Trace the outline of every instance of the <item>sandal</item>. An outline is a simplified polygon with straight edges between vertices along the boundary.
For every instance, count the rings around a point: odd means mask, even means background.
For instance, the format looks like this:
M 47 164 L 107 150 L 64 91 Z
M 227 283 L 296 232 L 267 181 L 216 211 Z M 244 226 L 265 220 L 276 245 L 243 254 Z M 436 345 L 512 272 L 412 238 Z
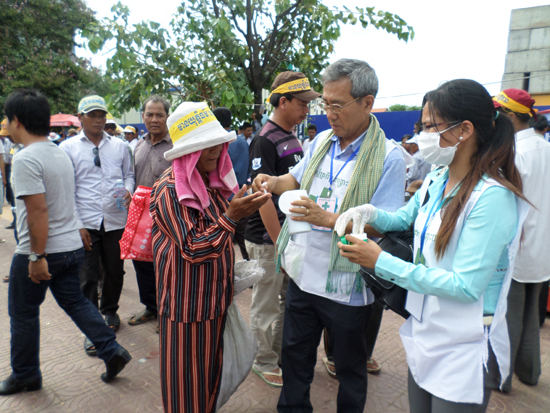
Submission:
M 105 324 L 115 332 L 119 330 L 120 324 L 120 318 L 117 313 L 113 313 L 115 314 L 111 314 L 105 315 Z
M 87 355 L 92 356 L 96 356 L 97 354 L 97 350 L 91 341 L 86 337 L 84 341 L 84 348 Z
M 3 277 L 2 281 L 5 283 L 9 282 L 9 277 L 10 279 L 9 275 L 7 275 Z
M 143 324 L 149 321 L 155 320 L 157 318 L 157 314 L 145 308 L 145 309 L 138 313 L 134 315 L 128 320 L 128 324 L 131 325 L 138 325 Z
M 377 374 L 381 371 L 381 367 L 372 357 L 367 359 L 367 372 L 371 374 Z
M 327 359 L 329 358 L 324 357 L 323 360 L 326 370 L 330 377 L 335 378 L 336 378 L 335 364 L 331 361 Z
M 266 377 L 267 375 L 267 377 L 271 376 L 282 377 L 282 370 L 283 369 L 279 368 L 279 373 L 269 372 L 261 372 L 258 370 L 253 366 L 251 370 L 255 373 L 267 384 L 274 387 L 283 387 L 283 383 L 277 383 L 269 381 Z

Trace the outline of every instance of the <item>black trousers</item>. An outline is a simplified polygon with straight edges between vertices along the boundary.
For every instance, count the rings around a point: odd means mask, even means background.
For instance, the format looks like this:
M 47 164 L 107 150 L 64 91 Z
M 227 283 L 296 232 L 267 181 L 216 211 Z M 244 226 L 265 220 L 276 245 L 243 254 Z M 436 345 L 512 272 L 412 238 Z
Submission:
M 155 272 L 154 263 L 150 262 L 133 260 L 133 265 L 135 269 L 137 282 L 139 291 L 140 301 L 149 311 L 156 313 L 157 311 L 156 279 Z
M 339 386 L 337 400 L 337 411 L 341 413 L 362 413 L 365 407 L 367 392 L 367 350 L 365 337 L 371 306 L 354 307 L 340 304 L 326 298 L 302 291 L 291 279 L 286 296 L 285 319 L 283 330 L 282 355 L 283 386 L 277 408 L 279 413 L 308 413 L 313 411 L 310 399 L 310 389 L 317 357 L 317 349 L 319 345 L 323 328 L 327 328 L 332 349 Z
M 81 288 L 84 294 L 100 311 L 104 315 L 115 314 L 119 308 L 118 304 L 123 286 L 124 274 L 124 262 L 120 257 L 121 255 L 119 242 L 123 233 L 123 229 L 110 231 L 106 232 L 102 223 L 100 230 L 87 229 L 90 235 L 92 243 L 92 251 L 85 251 L 85 259 L 80 274 L 80 282 Z M 103 287 L 101 297 L 101 301 L 98 306 L 98 283 L 100 271 L 100 261 L 103 265 L 104 273 Z
M 371 312 L 368 323 L 365 337 L 367 349 L 368 358 L 372 357 L 373 352 L 381 324 L 384 308 L 383 304 L 376 299 L 371 306 Z M 325 327 L 324 334 L 324 343 L 325 351 L 328 360 L 334 362 L 332 349 L 330 345 L 329 334 Z

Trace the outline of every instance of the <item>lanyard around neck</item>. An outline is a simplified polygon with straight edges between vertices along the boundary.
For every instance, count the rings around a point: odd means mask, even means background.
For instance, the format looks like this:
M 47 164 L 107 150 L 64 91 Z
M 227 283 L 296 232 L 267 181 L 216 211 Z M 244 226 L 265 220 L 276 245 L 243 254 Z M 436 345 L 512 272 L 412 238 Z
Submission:
M 341 171 L 344 169 L 351 159 L 353 159 L 358 152 L 361 147 L 361 145 L 355 150 L 345 162 L 344 164 L 333 178 L 333 164 L 335 153 L 336 142 L 333 143 L 331 162 L 330 169 L 330 174 L 329 179 L 330 189 L 332 189 L 332 184 L 334 180 L 336 180 Z
M 427 217 L 420 239 L 420 249 L 421 255 L 423 252 L 425 237 L 427 230 L 439 208 L 434 211 L 435 206 L 439 204 L 440 206 L 443 202 L 443 195 L 448 179 L 447 179 L 444 184 L 440 192 L 434 202 Z M 441 197 L 441 203 L 438 202 Z

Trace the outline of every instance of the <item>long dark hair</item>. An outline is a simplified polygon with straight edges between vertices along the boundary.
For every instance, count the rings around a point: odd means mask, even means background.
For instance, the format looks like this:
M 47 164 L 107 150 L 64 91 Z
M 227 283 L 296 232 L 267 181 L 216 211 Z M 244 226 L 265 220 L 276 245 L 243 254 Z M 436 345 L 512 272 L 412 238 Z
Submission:
M 426 95 L 425 100 L 429 103 L 432 114 L 436 114 L 444 120 L 453 121 L 469 121 L 473 124 L 478 150 L 472 155 L 471 162 L 472 168 L 464 178 L 456 195 L 448 202 L 443 213 L 442 222 L 436 238 L 435 251 L 438 258 L 442 257 L 448 246 L 458 218 L 476 185 L 482 178 L 486 174 L 514 193 L 518 197 L 525 199 L 522 193 L 522 183 L 520 175 L 515 165 L 515 147 L 514 128 L 512 122 L 502 114 L 498 116 L 491 97 L 485 88 L 480 84 L 472 80 L 464 79 L 459 79 L 444 83 L 435 90 Z

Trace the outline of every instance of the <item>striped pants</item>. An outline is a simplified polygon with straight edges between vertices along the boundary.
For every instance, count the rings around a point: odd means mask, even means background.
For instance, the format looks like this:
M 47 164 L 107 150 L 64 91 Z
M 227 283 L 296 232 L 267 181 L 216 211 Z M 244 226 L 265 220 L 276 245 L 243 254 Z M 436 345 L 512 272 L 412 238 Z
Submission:
M 164 316 L 159 316 L 160 348 L 160 373 L 163 404 L 165 413 L 209 413 L 215 411 L 221 380 L 223 361 L 223 335 L 226 319 L 226 313 L 222 317 L 201 322 L 189 323 L 175 322 Z

